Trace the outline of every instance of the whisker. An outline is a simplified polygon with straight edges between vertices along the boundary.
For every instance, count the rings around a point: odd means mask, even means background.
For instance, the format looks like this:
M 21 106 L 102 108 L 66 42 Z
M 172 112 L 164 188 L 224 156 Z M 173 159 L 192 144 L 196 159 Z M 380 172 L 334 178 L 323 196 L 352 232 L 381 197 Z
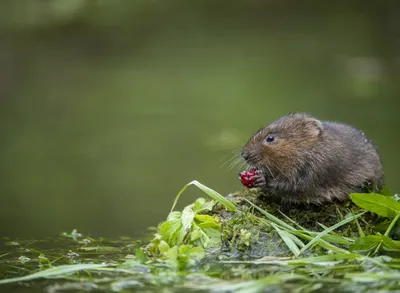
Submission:
M 288 176 L 279 168 L 277 164 L 273 163 L 273 166 L 277 169 L 279 170 L 280 174 L 281 174 L 285 177 L 290 181 L 292 180 L 288 177 L 290 176 Z
M 238 168 L 238 170 L 243 170 L 244 168 L 247 164 L 244 160 L 242 160 L 239 165 Z
M 230 165 L 230 170 L 231 170 L 238 167 L 239 166 L 243 163 L 243 161 L 240 157 L 236 157 L 238 158 L 233 162 L 234 163 Z
M 232 170 L 234 166 L 238 164 L 238 158 L 236 158 L 232 161 L 231 161 L 228 167 L 228 170 Z
M 264 166 L 268 169 L 268 170 L 273 179 L 275 179 L 274 175 L 270 168 L 267 166 L 270 165 L 271 162 L 270 161 L 266 156 L 266 160 L 268 161 L 268 164 Z
M 225 155 L 223 159 L 224 161 L 221 166 L 221 168 L 225 166 L 225 165 L 229 163 L 229 164 L 233 164 L 231 163 L 237 158 L 234 156 L 229 156 L 229 158 L 228 159 L 224 159 L 229 155 Z
M 240 154 L 242 150 L 242 148 L 238 148 L 233 150 L 232 149 L 231 153 L 236 154 Z
M 240 156 L 241 152 L 241 148 L 239 148 L 231 151 L 230 154 L 224 156 L 222 160 L 220 160 L 224 162 L 222 164 L 220 167 L 222 168 L 228 164 L 229 164 L 228 169 L 232 169 L 233 166 L 237 164 L 237 162 L 236 161 L 241 159 Z M 228 159 L 225 158 L 229 157 L 228 158 Z

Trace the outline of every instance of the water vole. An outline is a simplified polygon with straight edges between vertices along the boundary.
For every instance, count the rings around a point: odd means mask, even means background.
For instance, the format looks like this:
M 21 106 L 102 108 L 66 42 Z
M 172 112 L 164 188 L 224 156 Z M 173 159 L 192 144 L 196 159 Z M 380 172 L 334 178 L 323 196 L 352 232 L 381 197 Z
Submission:
M 383 171 L 380 157 L 371 141 L 360 131 L 348 125 L 334 122 L 324 122 L 304 113 L 291 113 L 281 118 L 261 129 L 253 135 L 244 147 L 241 154 L 242 158 L 253 168 L 258 169 L 254 186 L 261 187 L 264 191 L 277 197 L 285 204 L 313 204 L 320 205 L 327 202 L 347 200 L 350 193 L 362 191 L 363 187 L 370 186 L 378 190 L 383 186 Z

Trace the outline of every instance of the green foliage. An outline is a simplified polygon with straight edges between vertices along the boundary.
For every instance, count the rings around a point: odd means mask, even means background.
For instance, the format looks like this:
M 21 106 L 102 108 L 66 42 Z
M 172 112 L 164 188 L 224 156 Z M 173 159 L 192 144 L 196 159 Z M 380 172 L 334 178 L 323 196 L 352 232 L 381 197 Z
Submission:
M 389 197 L 384 195 L 371 193 L 371 194 L 354 193 L 349 196 L 355 204 L 364 209 L 375 213 L 381 216 L 389 218 L 394 218 L 397 213 L 400 213 L 400 203 Z
M 163 252 L 162 250 L 163 255 L 167 258 L 168 262 L 172 268 L 179 269 L 186 269 L 194 265 L 205 256 L 205 250 L 200 247 L 193 247 L 190 245 L 182 245 L 178 247 L 178 246 L 171 247 L 165 246 Z
M 273 229 L 293 255 L 297 257 L 306 252 L 311 254 L 318 247 L 337 253 L 349 253 L 343 246 L 351 247 L 350 251 L 369 252 L 376 254 L 381 250 L 396 250 L 397 243 L 387 237 L 397 222 L 400 209 L 400 203 L 389 197 L 394 195 L 389 189 L 383 188 L 385 195 L 375 194 L 352 194 L 351 198 L 359 207 L 385 217 L 393 219 L 388 225 L 385 235 L 373 239 L 365 234 L 357 219 L 365 215 L 366 211 L 360 211 L 357 215 L 349 210 L 344 218 L 340 220 L 340 210 L 337 217 L 338 222 L 329 227 L 319 224 L 325 229 L 320 232 L 310 231 L 295 221 L 283 214 L 284 218 L 292 224 L 290 224 L 245 198 L 244 200 L 264 217 L 254 217 L 261 224 L 260 229 L 264 226 L 266 231 L 269 227 Z M 202 248 L 220 245 L 221 229 L 218 217 L 199 213 L 199 211 L 209 213 L 213 210 L 213 202 L 208 202 L 201 198 L 192 205 L 185 207 L 182 212 L 171 211 L 166 221 L 159 226 L 159 232 L 152 244 L 158 246 L 158 250 L 153 248 L 153 252 L 160 252 L 167 243 L 168 248 L 185 244 L 196 245 Z M 249 217 L 244 216 L 242 223 L 236 222 L 234 227 L 228 222 L 224 229 L 231 232 L 223 236 L 229 243 L 244 246 L 255 245 L 254 240 L 258 241 L 259 234 L 245 224 L 252 221 Z M 232 207 L 221 200 L 222 196 L 213 190 L 197 182 L 193 181 L 185 186 L 178 194 L 173 205 L 173 209 L 181 195 L 187 187 L 193 184 L 218 201 L 225 207 L 244 215 L 249 214 L 237 209 L 235 205 Z M 360 237 L 356 238 L 345 237 L 345 235 L 335 234 L 334 231 L 351 223 L 355 223 L 359 233 Z M 307 241 L 306 245 L 303 240 Z
M 166 242 L 170 247 L 186 243 L 191 244 L 196 244 L 201 247 L 206 248 L 220 244 L 220 234 L 221 226 L 219 223 L 219 218 L 216 216 L 212 216 L 200 213 L 210 212 L 214 204 L 213 202 L 207 202 L 204 198 L 200 198 L 195 201 L 195 203 L 184 208 L 182 212 L 174 211 L 169 214 L 166 221 L 159 226 L 159 231 L 160 239 Z
M 384 235 L 379 234 L 375 235 L 368 235 L 356 239 L 354 243 L 350 246 L 350 250 L 356 252 L 366 254 L 371 254 L 375 255 L 379 252 L 397 253 L 398 255 L 400 252 L 400 241 L 396 241 L 390 238 L 389 236 L 391 232 L 396 225 L 398 226 L 398 221 L 400 217 L 400 203 L 395 199 L 396 197 L 388 188 L 384 188 L 382 192 L 383 194 L 351 194 L 350 196 L 353 202 L 364 209 L 377 214 L 383 217 L 391 219 L 391 222 L 385 222 L 387 227 Z M 380 228 L 385 227 L 381 223 Z
M 166 221 L 159 225 L 157 233 L 155 237 L 147 247 L 146 250 L 149 255 L 155 256 L 159 256 L 172 262 L 172 260 L 178 261 L 192 259 L 188 256 L 203 257 L 205 248 L 217 246 L 221 244 L 221 229 L 220 218 L 217 216 L 208 215 L 214 206 L 216 201 L 218 202 L 229 210 L 235 210 L 236 206 L 220 194 L 210 188 L 205 186 L 197 181 L 192 181 L 183 187 L 177 195 Z M 177 211 L 173 211 L 182 193 L 192 184 L 214 199 L 213 201 L 208 201 L 203 198 L 199 198 L 192 204 L 184 208 L 182 212 Z M 185 261 L 184 264 L 191 264 L 192 262 Z M 196 248 L 191 248 L 193 244 Z
M 384 251 L 389 252 L 395 252 L 400 253 L 400 241 L 396 241 L 385 235 L 371 235 L 360 238 L 357 238 L 354 243 L 350 247 L 350 251 L 365 254 L 369 253 L 373 253 L 380 248 Z
M 262 208 L 252 200 L 241 199 L 241 204 L 225 205 L 216 192 L 199 184 L 193 184 L 211 196 L 213 200 L 199 198 L 181 211 L 171 211 L 165 222 L 161 223 L 154 238 L 147 246 L 133 249 L 132 244 L 124 246 L 126 250 L 121 252 L 121 246 L 85 238 L 75 230 L 61 235 L 64 239 L 80 246 L 68 252 L 71 263 L 82 257 L 76 251 L 100 256 L 116 254 L 115 258 L 99 264 L 83 259 L 75 263 L 53 264 L 63 257 L 24 248 L 22 242 L 8 241 L 9 245 L 19 252 L 19 256 L 0 253 L 0 259 L 15 259 L 11 267 L 26 266 L 35 263 L 38 269 L 24 276 L 0 280 L 0 284 L 30 281 L 42 278 L 53 278 L 79 281 L 54 285 L 48 291 L 76 290 L 85 291 L 96 289 L 115 292 L 123 292 L 129 289 L 145 287 L 149 292 L 159 292 L 161 287 L 173 285 L 184 292 L 201 290 L 205 292 L 260 292 L 267 288 L 284 292 L 311 292 L 316 288 L 321 291 L 349 292 L 358 287 L 358 292 L 375 289 L 399 290 L 400 258 L 400 242 L 390 237 L 396 234 L 400 212 L 396 196 L 387 190 L 379 194 L 352 194 L 351 198 L 358 207 L 346 204 L 344 209 L 334 208 L 328 213 L 336 221 L 332 224 L 318 223 L 320 232 L 309 229 L 307 222 L 299 221 L 273 209 L 273 206 L 266 205 Z M 253 260 L 240 260 L 233 258 L 234 254 L 243 253 L 248 249 L 258 249 L 270 252 L 274 246 L 281 250 L 282 244 L 287 248 L 285 257 L 272 257 L 272 253 L 266 257 Z M 368 214 L 378 214 L 377 223 L 383 223 L 383 234 L 363 228 Z M 232 251 L 231 258 L 225 253 L 225 260 L 221 260 L 221 249 L 214 259 L 206 248 L 217 250 L 222 247 L 232 249 L 235 244 L 237 249 Z M 360 231 L 359 235 L 347 235 L 348 228 Z M 190 183 L 178 195 L 174 205 L 183 191 Z M 292 254 L 295 258 L 288 258 Z

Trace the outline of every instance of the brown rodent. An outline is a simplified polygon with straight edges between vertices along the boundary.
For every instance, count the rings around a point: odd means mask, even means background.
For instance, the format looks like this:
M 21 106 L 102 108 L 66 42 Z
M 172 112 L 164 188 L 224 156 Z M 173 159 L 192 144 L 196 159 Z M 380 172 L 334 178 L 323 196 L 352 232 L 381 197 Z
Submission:
M 351 192 L 360 192 L 367 186 L 371 187 L 376 190 L 380 190 L 383 184 L 383 171 L 380 157 L 371 141 L 360 131 L 348 125 L 332 122 L 323 122 L 305 113 L 290 113 L 261 129 L 253 135 L 243 149 L 241 155 L 244 160 L 252 167 L 258 170 L 255 186 L 260 187 L 269 194 L 277 196 L 283 204 L 314 204 L 319 205 L 329 202 L 347 200 Z

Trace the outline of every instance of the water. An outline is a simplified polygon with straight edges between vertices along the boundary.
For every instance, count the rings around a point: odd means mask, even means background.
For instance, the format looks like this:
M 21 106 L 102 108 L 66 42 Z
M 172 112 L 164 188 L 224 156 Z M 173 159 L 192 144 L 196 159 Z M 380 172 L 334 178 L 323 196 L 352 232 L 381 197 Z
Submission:
M 305 11 L 292 13 L 285 9 L 268 10 L 267 17 L 260 17 L 257 9 L 243 11 L 238 7 L 222 12 L 206 8 L 185 6 L 166 20 L 150 8 L 148 21 L 117 22 L 109 27 L 79 25 L 8 33 L 8 44 L 1 47 L 3 69 L 1 111 L 0 175 L 3 179 L 0 188 L 0 235 L 25 239 L 54 235 L 74 229 L 89 235 L 112 237 L 124 235 L 135 236 L 164 220 L 178 191 L 188 182 L 195 179 L 224 194 L 242 188 L 237 178 L 238 169 L 230 170 L 225 162 L 239 150 L 255 130 L 289 112 L 307 111 L 322 119 L 345 122 L 361 128 L 378 146 L 383 158 L 387 182 L 395 191 L 400 189 L 397 173 L 400 160 L 397 149 L 400 139 L 398 132 L 399 58 L 395 53 L 398 48 L 394 31 L 381 29 L 380 22 L 373 19 L 373 8 L 360 13 L 358 8 L 344 7 L 320 17 Z M 188 189 L 180 202 L 179 209 L 203 194 L 197 189 Z

